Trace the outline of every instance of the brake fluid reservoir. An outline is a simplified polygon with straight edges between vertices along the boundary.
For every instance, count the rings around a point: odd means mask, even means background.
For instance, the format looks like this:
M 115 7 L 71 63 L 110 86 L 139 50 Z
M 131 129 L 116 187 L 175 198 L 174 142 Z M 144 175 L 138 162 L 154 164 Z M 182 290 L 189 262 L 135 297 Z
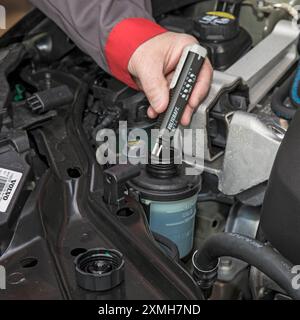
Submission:
M 149 217 L 150 229 L 155 232 L 163 235 L 173 241 L 177 246 L 180 254 L 180 258 L 187 256 L 191 251 L 193 247 L 194 232 L 196 211 L 197 195 L 190 198 L 177 201 L 163 202 L 153 201 L 142 199 L 142 203 L 149 207 Z
M 180 258 L 187 256 L 191 251 L 193 247 L 195 219 L 196 213 L 197 194 L 200 190 L 201 184 L 201 175 L 194 176 L 186 175 L 184 166 L 166 165 L 159 165 L 148 165 L 143 168 L 140 176 L 131 181 L 131 187 L 139 193 L 140 200 L 143 205 L 148 216 L 149 224 L 152 231 L 162 235 L 174 242 L 177 246 L 180 254 Z

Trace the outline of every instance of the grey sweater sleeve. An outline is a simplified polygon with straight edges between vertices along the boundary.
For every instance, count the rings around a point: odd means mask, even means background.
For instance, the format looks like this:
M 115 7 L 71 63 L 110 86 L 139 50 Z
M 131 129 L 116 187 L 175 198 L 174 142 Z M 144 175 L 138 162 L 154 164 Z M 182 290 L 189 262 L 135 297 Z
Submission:
M 126 18 L 144 18 L 152 20 L 151 0 L 30 0 L 34 5 L 42 11 L 58 25 L 74 42 L 79 48 L 91 56 L 104 70 L 108 71 L 108 66 L 105 55 L 105 47 L 108 36 L 115 25 Z

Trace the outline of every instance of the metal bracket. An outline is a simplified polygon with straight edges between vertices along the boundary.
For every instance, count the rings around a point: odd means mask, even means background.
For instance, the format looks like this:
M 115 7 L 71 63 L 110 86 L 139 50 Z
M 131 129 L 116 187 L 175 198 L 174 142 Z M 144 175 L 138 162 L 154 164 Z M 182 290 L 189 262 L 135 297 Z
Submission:
M 214 153 L 211 147 L 208 135 L 209 113 L 210 111 L 215 105 L 222 94 L 227 91 L 232 91 L 242 83 L 240 78 L 223 73 L 224 72 L 215 71 L 212 85 L 209 94 L 206 99 L 203 103 L 198 109 L 193 118 L 191 125 L 191 129 L 199 129 L 203 130 L 204 138 L 204 157 L 205 161 L 211 162 L 220 157 L 224 153 L 221 151 Z M 195 150 L 191 150 L 191 154 L 188 154 L 186 158 L 195 156 Z
M 114 206 L 118 208 L 125 204 L 125 196 L 126 188 L 125 184 L 130 180 L 140 175 L 140 169 L 138 166 L 126 165 L 116 165 L 104 171 L 104 201 L 108 204 Z
M 263 40 L 236 63 L 226 71 L 226 74 L 230 74 L 234 76 L 242 78 L 244 82 L 249 88 L 250 102 L 249 111 L 253 109 L 256 105 L 276 84 L 297 60 L 298 56 L 297 47 L 299 35 L 299 28 L 291 21 L 281 20 L 276 25 L 272 33 Z
M 223 158 L 224 151 L 220 150 L 215 153 L 210 143 L 208 134 L 209 112 L 215 105 L 220 96 L 226 91 L 234 91 L 239 85 L 246 85 L 249 90 L 249 103 L 248 112 L 252 111 L 255 106 L 267 95 L 298 59 L 297 47 L 299 35 L 299 29 L 292 21 L 280 20 L 277 24 L 272 33 L 268 36 L 229 69 L 224 72 L 215 71 L 213 81 L 210 92 L 206 99 L 199 107 L 193 118 L 191 125 L 191 129 L 202 129 L 204 137 L 204 157 L 205 163 L 204 170 L 219 177 L 219 190 L 228 195 L 236 195 L 268 180 L 272 165 L 283 136 L 262 120 L 253 114 L 237 112 L 229 126 L 231 132 L 228 137 L 227 142 L 226 153 Z M 191 157 L 195 157 L 195 151 L 191 149 Z M 259 150 L 264 150 L 264 155 L 260 154 Z M 259 166 L 254 162 L 259 158 Z M 245 172 L 251 172 L 250 176 Z

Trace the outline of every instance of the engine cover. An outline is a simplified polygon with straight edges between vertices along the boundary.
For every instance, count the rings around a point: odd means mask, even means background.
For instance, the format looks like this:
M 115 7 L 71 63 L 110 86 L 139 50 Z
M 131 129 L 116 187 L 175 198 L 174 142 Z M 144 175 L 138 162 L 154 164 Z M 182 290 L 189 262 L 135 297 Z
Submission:
M 264 202 L 261 221 L 261 228 L 265 237 L 275 247 L 287 258 L 295 264 L 300 264 L 300 214 L 299 210 L 300 204 L 300 139 L 299 131 L 300 123 L 300 114 L 298 111 L 279 149 L 272 172 Z

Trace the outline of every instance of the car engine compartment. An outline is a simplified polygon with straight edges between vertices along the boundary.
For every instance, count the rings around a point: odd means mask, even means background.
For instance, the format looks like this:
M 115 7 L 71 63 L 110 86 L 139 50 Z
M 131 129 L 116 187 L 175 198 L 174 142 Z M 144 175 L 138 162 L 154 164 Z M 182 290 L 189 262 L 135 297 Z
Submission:
M 129 151 L 133 159 L 149 141 L 130 138 L 130 132 L 142 129 L 148 132 L 156 127 L 156 121 L 147 117 L 148 102 L 144 94 L 126 86 L 105 72 L 73 43 L 56 25 L 36 9 L 31 12 L 0 39 L 0 264 L 6 268 L 8 290 L 0 291 L 0 299 L 158 299 L 275 300 L 298 299 L 300 294 L 293 289 L 291 268 L 299 262 L 298 237 L 299 218 L 296 214 L 299 188 L 297 172 L 297 136 L 295 127 L 300 120 L 297 110 L 298 90 L 299 30 L 291 2 L 255 1 L 225 1 L 174 1 L 171 5 L 153 1 L 154 13 L 158 23 L 172 31 L 193 34 L 207 50 L 215 71 L 210 93 L 194 115 L 190 128 L 203 132 L 202 147 L 204 158 L 198 159 L 196 149 L 191 147 L 183 165 L 159 165 L 102 163 L 102 151 L 110 146 L 104 136 L 108 129 L 116 133 L 117 154 L 111 155 L 116 160 Z M 123 280 L 104 290 L 87 290 L 79 283 L 74 264 L 84 254 L 95 248 L 113 249 L 121 253 Z M 93 261 L 84 269 L 88 273 L 104 275 L 117 266 Z M 186 167 L 200 170 L 201 174 L 192 176 L 183 174 Z M 121 131 L 120 122 L 127 122 L 127 132 Z M 126 150 L 121 146 L 126 139 Z

